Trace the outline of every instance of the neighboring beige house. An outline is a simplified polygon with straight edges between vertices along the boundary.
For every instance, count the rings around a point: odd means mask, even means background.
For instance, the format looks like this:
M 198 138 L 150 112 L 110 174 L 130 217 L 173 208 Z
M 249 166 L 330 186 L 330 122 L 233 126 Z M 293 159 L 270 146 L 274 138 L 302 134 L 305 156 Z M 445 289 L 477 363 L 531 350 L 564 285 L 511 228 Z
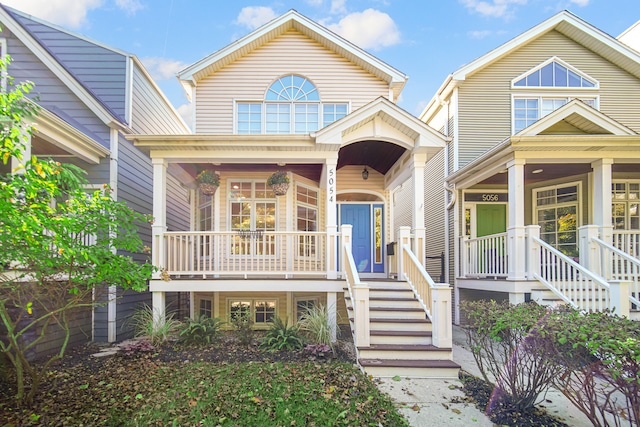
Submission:
M 163 269 L 150 281 L 154 310 L 162 317 L 169 292 L 189 292 L 192 316 L 203 314 L 228 320 L 239 314 L 248 314 L 260 329 L 276 316 L 296 320 L 313 304 L 327 305 L 333 318 L 352 325 L 362 367 L 375 375 L 457 376 L 457 366 L 451 360 L 451 292 L 448 285 L 435 285 L 420 263 L 424 256 L 424 165 L 444 148 L 448 139 L 395 104 L 406 82 L 407 76 L 295 11 L 291 11 L 181 71 L 178 76 L 193 104 L 194 135 L 138 135 L 130 137 L 136 146 L 150 155 L 154 167 L 153 210 L 153 263 Z M 172 230 L 166 225 L 175 213 L 166 199 L 168 171 L 181 178 L 182 185 L 189 188 L 191 227 Z M 219 174 L 219 187 L 213 195 L 204 195 L 195 179 L 204 169 Z M 401 202 L 407 207 L 399 229 L 394 214 L 394 190 L 402 185 L 413 189 Z M 267 180 L 276 170 L 285 172 L 290 182 L 285 195 L 276 195 Z M 385 281 L 393 273 L 407 281 Z
M 589 311 L 613 307 L 620 313 L 637 316 L 640 236 L 640 53 L 565 10 L 449 75 L 420 117 L 423 121 L 452 139 L 447 148 L 428 161 L 425 173 L 425 195 L 432 203 L 427 206 L 427 254 L 446 252 L 449 261 L 446 281 L 455 286 L 455 302 L 484 298 L 505 299 L 515 303 L 532 299 L 544 303 L 560 300 Z M 638 24 L 623 34 L 627 43 L 633 47 Z M 460 312 L 455 309 L 455 320 L 460 322 Z M 444 177 L 446 194 L 441 186 Z

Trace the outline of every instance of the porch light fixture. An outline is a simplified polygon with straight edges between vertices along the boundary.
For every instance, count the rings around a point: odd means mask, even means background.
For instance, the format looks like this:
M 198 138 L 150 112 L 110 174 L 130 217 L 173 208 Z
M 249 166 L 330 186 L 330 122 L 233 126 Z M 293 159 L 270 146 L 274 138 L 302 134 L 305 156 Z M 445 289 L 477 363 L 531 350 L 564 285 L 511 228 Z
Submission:
M 366 166 L 365 166 L 362 172 L 362 176 L 363 180 L 367 180 L 369 176 L 369 171 L 368 171 Z
M 532 171 L 532 174 L 538 174 L 543 172 L 543 169 L 536 169 Z

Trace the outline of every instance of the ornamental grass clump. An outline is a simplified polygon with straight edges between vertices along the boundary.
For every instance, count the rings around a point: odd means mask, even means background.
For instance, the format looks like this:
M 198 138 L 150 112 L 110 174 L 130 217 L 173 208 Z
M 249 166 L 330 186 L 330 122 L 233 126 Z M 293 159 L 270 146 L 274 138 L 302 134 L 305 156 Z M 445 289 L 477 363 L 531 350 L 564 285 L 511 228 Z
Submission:
M 340 332 L 335 321 L 330 317 L 329 308 L 321 304 L 317 304 L 308 308 L 301 318 L 298 323 L 301 330 L 309 341 L 314 344 L 322 344 L 330 347 L 333 352 L 335 351 L 334 346 L 332 331 L 336 330 L 336 336 Z
M 186 318 L 179 330 L 179 335 L 178 342 L 183 344 L 192 345 L 204 345 L 213 343 L 221 336 L 221 327 L 226 323 L 217 318 L 211 318 L 205 315 L 199 315 L 196 319 Z
M 260 347 L 269 351 L 274 351 L 287 350 L 289 351 L 302 349 L 303 345 L 303 339 L 299 332 L 299 327 L 296 325 L 288 325 L 288 317 L 284 321 L 279 317 L 275 317 L 271 323 L 269 328 L 266 332 L 261 343 Z

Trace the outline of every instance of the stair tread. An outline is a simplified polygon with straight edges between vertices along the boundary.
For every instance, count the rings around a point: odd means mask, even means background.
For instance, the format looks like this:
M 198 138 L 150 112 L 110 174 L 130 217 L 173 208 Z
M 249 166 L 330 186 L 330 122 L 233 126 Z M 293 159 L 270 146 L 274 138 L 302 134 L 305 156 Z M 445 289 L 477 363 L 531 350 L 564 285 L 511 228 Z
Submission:
M 408 312 L 424 312 L 424 309 L 420 308 L 406 307 L 370 307 L 370 312 L 375 311 L 387 311 Z M 348 310 L 353 310 L 351 306 L 347 307 Z
M 451 360 L 443 359 L 445 360 L 420 360 L 398 359 L 359 359 L 358 361 L 360 365 L 366 368 L 368 366 L 398 367 L 409 368 L 452 368 L 459 369 L 460 365 Z
M 403 336 L 432 337 L 432 331 L 400 331 L 378 330 L 370 330 L 370 336 Z
M 370 318 L 369 320 L 370 322 L 393 323 L 418 323 L 431 324 L 431 322 L 428 318 L 422 319 L 412 319 L 392 318 Z M 348 321 L 353 322 L 353 318 L 351 316 Z
M 394 351 L 451 351 L 453 348 L 443 348 L 437 347 L 433 345 L 427 344 L 412 345 L 408 344 L 372 344 L 368 347 L 356 347 L 360 350 L 371 350 Z

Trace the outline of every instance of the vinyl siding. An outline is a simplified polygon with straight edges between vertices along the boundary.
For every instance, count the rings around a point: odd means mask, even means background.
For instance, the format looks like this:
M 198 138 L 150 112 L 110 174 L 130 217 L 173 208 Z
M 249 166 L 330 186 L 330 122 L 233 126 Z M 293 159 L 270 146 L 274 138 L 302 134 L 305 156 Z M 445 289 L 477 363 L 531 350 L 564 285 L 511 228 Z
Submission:
M 302 75 L 315 84 L 323 102 L 351 102 L 351 112 L 380 96 L 388 97 L 389 89 L 386 83 L 304 35 L 294 30 L 290 30 L 281 36 L 213 74 L 199 81 L 196 90 L 196 133 L 232 133 L 234 118 L 234 100 L 251 100 L 262 101 L 270 84 L 278 78 L 292 73 Z
M 132 337 L 134 333 L 134 324 L 129 320 L 136 310 L 143 308 L 145 304 L 151 307 L 151 292 L 146 292 L 124 291 L 118 288 L 118 298 L 116 304 L 116 341 L 118 341 Z
M 15 19 L 42 45 L 86 88 L 90 90 L 104 105 L 123 121 L 125 120 L 126 72 L 126 56 L 46 25 L 32 20 L 18 14 L 10 12 Z
M 173 109 L 157 91 L 136 64 L 132 64 L 133 91 L 132 92 L 132 116 L 131 127 L 135 132 L 143 134 L 182 134 L 188 133 L 177 117 L 177 113 Z
M 640 80 L 634 77 L 577 43 L 555 31 L 551 31 L 468 78 L 459 89 L 459 106 L 460 168 L 511 134 L 511 94 L 519 92 L 510 90 L 510 81 L 553 56 L 557 57 L 600 82 L 600 89 L 593 92 L 600 95 L 600 111 L 640 133 L 640 117 L 637 113 L 640 109 Z
M 7 38 L 7 50 L 13 61 L 8 68 L 8 72 L 17 82 L 30 81 L 34 82 L 34 88 L 28 96 L 36 101 L 39 105 L 58 116 L 79 130 L 91 137 L 104 146 L 109 148 L 109 131 L 106 125 L 91 112 L 84 103 L 65 85 L 21 42 L 6 29 L 3 29 L 0 35 Z
M 412 194 L 413 188 L 411 180 L 407 180 L 402 185 L 394 194 L 393 208 L 395 235 L 397 241 L 397 230 L 403 226 L 412 226 L 412 220 L 411 216 L 412 206 Z

